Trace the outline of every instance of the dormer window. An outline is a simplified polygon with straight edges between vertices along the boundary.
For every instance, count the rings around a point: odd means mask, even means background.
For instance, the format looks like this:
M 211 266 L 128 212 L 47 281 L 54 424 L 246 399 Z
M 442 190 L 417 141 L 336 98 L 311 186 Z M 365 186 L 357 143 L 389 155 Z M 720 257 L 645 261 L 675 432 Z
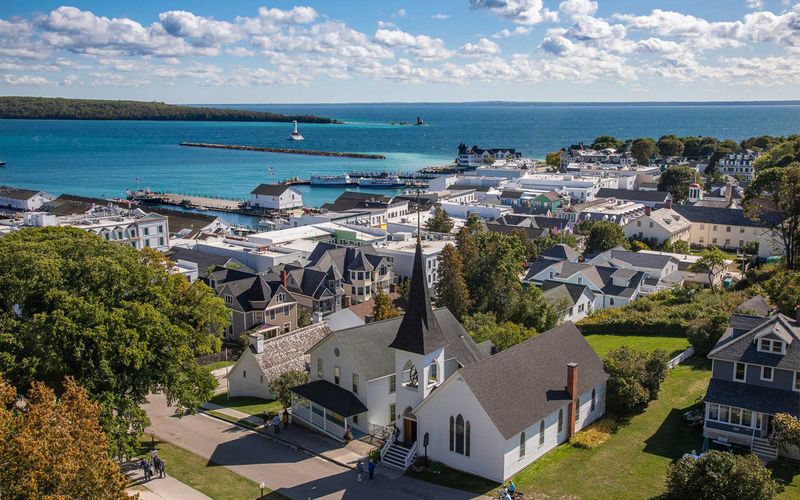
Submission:
M 766 352 L 780 354 L 785 354 L 785 345 L 783 341 L 763 338 L 759 339 L 758 348 L 757 350 L 761 352 Z
M 232 295 L 228 294 L 226 294 L 225 297 L 225 301 L 226 305 L 230 305 L 233 304 L 233 299 Z

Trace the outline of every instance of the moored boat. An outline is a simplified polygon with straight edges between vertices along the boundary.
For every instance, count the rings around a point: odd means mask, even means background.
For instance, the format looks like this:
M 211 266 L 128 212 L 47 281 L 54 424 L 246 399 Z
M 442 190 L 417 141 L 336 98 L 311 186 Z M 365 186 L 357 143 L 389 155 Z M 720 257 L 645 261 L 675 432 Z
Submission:
M 347 173 L 343 175 L 314 175 L 310 177 L 310 185 L 327 186 L 347 186 L 355 183 Z
M 397 175 L 392 175 L 387 177 L 379 177 L 375 178 L 369 177 L 361 177 L 358 182 L 359 187 L 380 188 L 396 188 L 405 187 L 405 182 L 400 179 Z

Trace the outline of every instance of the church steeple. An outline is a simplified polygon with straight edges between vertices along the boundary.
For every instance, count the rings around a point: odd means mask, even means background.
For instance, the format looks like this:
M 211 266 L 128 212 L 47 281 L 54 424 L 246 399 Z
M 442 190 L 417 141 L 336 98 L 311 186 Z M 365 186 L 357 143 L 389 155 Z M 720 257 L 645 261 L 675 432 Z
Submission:
M 407 310 L 401 322 L 395 338 L 389 347 L 422 355 L 426 355 L 446 345 L 443 334 L 433 312 L 426 276 L 421 243 L 418 238 L 413 268 Z

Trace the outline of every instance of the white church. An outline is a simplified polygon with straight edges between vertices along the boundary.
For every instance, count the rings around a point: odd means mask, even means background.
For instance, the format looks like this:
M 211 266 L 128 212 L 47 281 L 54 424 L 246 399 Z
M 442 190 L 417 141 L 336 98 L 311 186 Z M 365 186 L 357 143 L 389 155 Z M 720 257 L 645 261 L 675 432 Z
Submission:
M 381 452 L 383 465 L 405 470 L 419 454 L 448 466 L 500 482 L 510 477 L 604 414 L 607 377 L 601 361 L 571 321 L 492 356 L 490 344 L 476 344 L 447 308 L 433 310 L 425 277 L 421 248 L 418 241 L 406 316 L 330 333 L 309 349 L 311 382 L 293 389 L 296 394 L 292 409 L 292 419 L 341 441 L 347 428 L 357 433 L 382 434 L 399 428 L 399 441 L 389 440 Z

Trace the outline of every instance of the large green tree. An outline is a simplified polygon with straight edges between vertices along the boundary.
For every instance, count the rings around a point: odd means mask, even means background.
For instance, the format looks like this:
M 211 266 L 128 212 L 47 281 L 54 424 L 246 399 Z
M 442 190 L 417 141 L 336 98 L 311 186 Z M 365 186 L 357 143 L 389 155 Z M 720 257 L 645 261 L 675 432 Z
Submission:
M 627 247 L 629 243 L 625 236 L 623 229 L 618 224 L 608 221 L 598 221 L 592 225 L 586 243 L 586 251 L 589 253 L 599 253 L 610 249 L 619 246 Z
M 792 136 L 787 140 L 774 145 L 754 161 L 754 166 L 757 171 L 776 166 L 780 167 L 784 167 L 796 162 L 800 162 L 800 136 Z
M 309 382 L 310 377 L 306 371 L 294 370 L 289 370 L 276 377 L 270 384 L 270 388 L 275 395 L 278 402 L 285 408 L 291 407 L 292 399 L 293 394 L 291 389 Z
M 753 181 L 748 185 L 743 202 L 745 213 L 751 218 L 762 223 L 765 228 L 764 240 L 774 239 L 778 241 L 764 241 L 765 244 L 782 247 L 786 258 L 787 267 L 794 270 L 800 268 L 800 261 L 797 257 L 800 253 L 800 163 L 793 163 L 785 167 L 772 167 L 759 171 Z
M 440 233 L 450 233 L 454 226 L 454 222 L 447 212 L 440 207 L 434 207 L 434 214 L 426 223 L 426 228 L 428 231 Z
M 59 393 L 63 390 L 63 380 L 70 375 L 100 404 L 102 427 L 109 436 L 111 452 L 116 456 L 128 455 L 138 444 L 138 437 L 148 422 L 146 415 L 138 406 L 151 391 L 161 391 L 180 409 L 193 410 L 210 397 L 216 384 L 210 373 L 199 366 L 195 357 L 219 350 L 221 333 L 228 323 L 228 310 L 211 289 L 199 281 L 190 284 L 182 275 L 168 273 L 169 264 L 161 254 L 149 249 L 140 252 L 128 246 L 110 242 L 79 228 L 25 229 L 0 239 L 0 372 L 4 372 L 9 382 L 24 396 L 38 380 Z
M 672 194 L 674 203 L 682 203 L 688 199 L 690 185 L 699 181 L 699 176 L 695 170 L 687 166 L 672 166 L 665 170 L 659 178 L 658 191 L 666 191 Z
M 471 303 L 469 292 L 464 275 L 464 266 L 459 252 L 453 245 L 448 244 L 443 249 L 438 259 L 439 278 L 435 286 L 436 294 L 436 306 L 441 307 L 447 307 L 459 321 L 468 313 Z
M 558 168 L 560 165 L 560 151 L 551 152 L 546 154 L 545 164 L 549 166 Z
M 607 384 L 607 399 L 609 410 L 619 415 L 629 415 L 642 410 L 648 402 L 657 398 L 662 383 L 666 377 L 669 358 L 664 350 L 649 351 L 638 351 L 624 346 L 608 352 L 604 361 L 604 367 L 609 376 Z
M 667 135 L 660 137 L 657 143 L 658 150 L 662 156 L 680 156 L 683 152 L 683 143 L 676 135 Z
M 607 135 L 603 135 L 596 138 L 591 145 L 591 148 L 599 150 L 610 148 L 617 150 L 623 150 L 625 146 L 624 142 L 612 136 Z
M 546 298 L 540 288 L 533 286 L 526 286 L 521 294 L 515 310 L 511 318 L 512 321 L 528 328 L 532 328 L 540 332 L 546 331 L 557 325 L 560 319 L 560 312 L 563 308 L 561 304 L 553 305 Z
M 716 247 L 711 248 L 703 251 L 699 260 L 689 266 L 690 272 L 705 273 L 709 276 L 709 284 L 712 289 L 715 289 L 717 278 L 726 268 L 726 261 L 728 257 L 723 251 Z
M 518 239 L 496 232 L 482 231 L 475 234 L 475 252 L 469 264 L 464 253 L 465 276 L 476 311 L 494 312 L 500 321 L 505 321 L 512 315 L 521 291 L 520 276 L 523 270 L 525 251 Z
M 465 317 L 463 325 L 475 342 L 491 341 L 495 348 L 500 351 L 510 348 L 534 336 L 538 333 L 535 328 L 529 328 L 511 321 L 498 323 L 494 314 L 490 312 L 488 313 L 475 313 L 474 315 Z
M 373 293 L 373 321 L 379 321 L 400 316 L 401 312 L 394 306 L 386 293 L 379 287 Z
M 634 140 L 631 145 L 631 152 L 639 165 L 648 165 L 650 158 L 658 152 L 657 144 L 652 138 L 640 138 Z
M 772 472 L 762 465 L 758 458 L 754 454 L 738 455 L 722 451 L 710 450 L 702 458 L 685 457 L 668 466 L 666 481 L 667 485 L 666 499 L 682 500 L 689 498 L 699 500 L 720 500 L 725 499 L 748 500 L 768 500 L 773 498 L 781 489 L 778 483 L 772 479 Z

